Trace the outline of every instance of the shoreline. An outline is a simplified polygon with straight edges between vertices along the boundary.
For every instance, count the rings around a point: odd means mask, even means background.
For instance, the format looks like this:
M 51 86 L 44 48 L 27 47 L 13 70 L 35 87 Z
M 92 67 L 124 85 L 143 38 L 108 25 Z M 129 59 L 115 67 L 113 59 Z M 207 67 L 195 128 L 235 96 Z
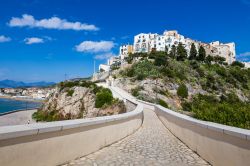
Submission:
M 25 109 L 20 111 L 14 112 L 0 116 L 0 127 L 8 126 L 13 125 L 18 125 L 37 123 L 33 118 L 32 120 L 32 114 L 38 110 L 34 108 L 34 109 L 27 110 Z
M 35 99 L 31 98 L 21 97 L 7 96 L 0 95 L 0 99 L 7 99 L 19 101 L 23 101 L 34 102 L 42 103 L 46 100 L 40 99 Z
M 25 109 L 21 109 L 13 110 L 6 112 L 0 113 L 0 117 L 10 114 L 19 112 L 24 111 L 37 110 L 40 108 L 38 107 L 33 107 L 35 108 Z

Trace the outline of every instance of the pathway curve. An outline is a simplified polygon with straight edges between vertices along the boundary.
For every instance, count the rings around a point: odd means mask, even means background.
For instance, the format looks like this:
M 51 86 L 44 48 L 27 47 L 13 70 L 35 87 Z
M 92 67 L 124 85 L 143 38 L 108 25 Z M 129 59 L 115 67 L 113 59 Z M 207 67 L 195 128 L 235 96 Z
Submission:
M 196 165 L 208 165 L 208 163 L 206 162 L 174 136 L 165 127 L 158 118 L 156 114 L 151 110 L 144 110 L 144 121 L 142 127 L 137 131 L 133 134 L 118 142 L 89 155 L 83 157 L 70 162 L 65 165 L 80 165 L 85 166 L 92 165 L 115 165 L 113 166 L 122 165 L 147 165 L 151 166 L 162 165 L 176 166 L 189 165 L 195 166 Z

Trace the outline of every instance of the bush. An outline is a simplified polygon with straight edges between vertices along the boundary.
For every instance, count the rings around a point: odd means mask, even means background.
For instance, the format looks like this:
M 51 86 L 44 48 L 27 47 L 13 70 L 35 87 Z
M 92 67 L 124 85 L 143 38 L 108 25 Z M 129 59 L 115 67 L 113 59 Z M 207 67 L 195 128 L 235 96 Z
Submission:
M 139 96 L 139 91 L 143 89 L 144 88 L 139 86 L 133 89 L 131 89 L 131 91 L 132 95 L 136 97 Z
M 144 61 L 141 61 L 137 63 L 132 66 L 133 69 L 132 69 L 134 72 L 134 77 L 135 75 L 138 80 L 141 80 L 148 77 L 154 77 L 158 76 L 158 71 L 156 67 L 153 63 L 147 60 L 142 60 Z
M 183 111 L 188 111 L 189 113 L 192 109 L 192 106 L 189 102 L 185 101 L 181 103 L 181 104 Z
M 166 108 L 169 108 L 168 104 L 163 100 L 162 99 L 158 99 L 158 104 Z
M 192 104 L 191 111 L 194 112 L 194 117 L 200 119 L 207 121 L 210 121 L 227 125 L 244 128 L 249 129 L 250 129 L 250 103 L 246 103 L 239 100 L 237 96 L 234 94 L 228 94 L 225 96 L 221 97 L 221 100 L 220 100 L 213 96 L 204 95 L 198 94 L 193 100 L 194 101 L 190 102 L 191 106 Z
M 100 108 L 105 104 L 110 105 L 112 103 L 113 99 L 112 93 L 109 89 L 105 88 L 104 87 L 101 91 L 96 94 L 95 106 L 96 108 Z
M 191 65 L 193 69 L 198 69 L 200 67 L 199 63 L 195 60 L 191 60 L 190 62 L 190 66 Z
M 241 68 L 244 68 L 246 66 L 244 64 L 238 61 L 234 61 L 231 65 L 232 66 L 237 66 Z
M 177 95 L 182 98 L 187 98 L 188 96 L 188 90 L 186 86 L 187 85 L 182 84 L 178 87 L 177 91 Z
M 67 96 L 73 97 L 72 96 L 74 92 L 74 90 L 72 89 L 67 91 Z

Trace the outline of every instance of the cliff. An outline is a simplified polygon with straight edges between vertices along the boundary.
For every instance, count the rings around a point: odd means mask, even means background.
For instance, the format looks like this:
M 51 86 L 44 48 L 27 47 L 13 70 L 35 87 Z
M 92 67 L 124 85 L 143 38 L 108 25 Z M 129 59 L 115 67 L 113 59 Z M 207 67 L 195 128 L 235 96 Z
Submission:
M 101 116 L 112 115 L 126 112 L 126 108 L 123 102 L 113 98 L 112 94 L 109 90 L 105 88 L 97 87 L 94 83 L 83 81 L 76 81 L 72 82 L 64 82 L 59 84 L 51 95 L 38 112 L 32 116 L 39 121 L 48 121 L 61 120 L 83 118 L 87 118 Z

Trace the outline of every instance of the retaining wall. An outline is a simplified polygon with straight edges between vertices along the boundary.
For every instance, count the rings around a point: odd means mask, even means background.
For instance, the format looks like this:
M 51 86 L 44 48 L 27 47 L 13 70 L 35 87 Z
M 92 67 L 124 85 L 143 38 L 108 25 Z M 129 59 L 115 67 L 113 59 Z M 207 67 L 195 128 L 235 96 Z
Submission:
M 46 166 L 62 164 L 75 158 L 89 154 L 122 139 L 136 131 L 141 126 L 143 119 L 143 105 L 135 103 L 137 106 L 135 110 L 127 113 L 110 116 L 85 119 L 81 119 L 44 123 L 12 126 L 0 127 L 0 165 L 3 166 L 36 166 Z
M 170 110 L 158 105 L 155 106 L 155 111 L 158 116 L 163 123 L 170 131 L 190 148 L 194 151 L 197 152 L 200 156 L 213 165 L 218 166 L 250 166 L 250 130 L 241 129 L 241 128 L 232 127 L 215 123 L 198 120 L 193 118 Z

